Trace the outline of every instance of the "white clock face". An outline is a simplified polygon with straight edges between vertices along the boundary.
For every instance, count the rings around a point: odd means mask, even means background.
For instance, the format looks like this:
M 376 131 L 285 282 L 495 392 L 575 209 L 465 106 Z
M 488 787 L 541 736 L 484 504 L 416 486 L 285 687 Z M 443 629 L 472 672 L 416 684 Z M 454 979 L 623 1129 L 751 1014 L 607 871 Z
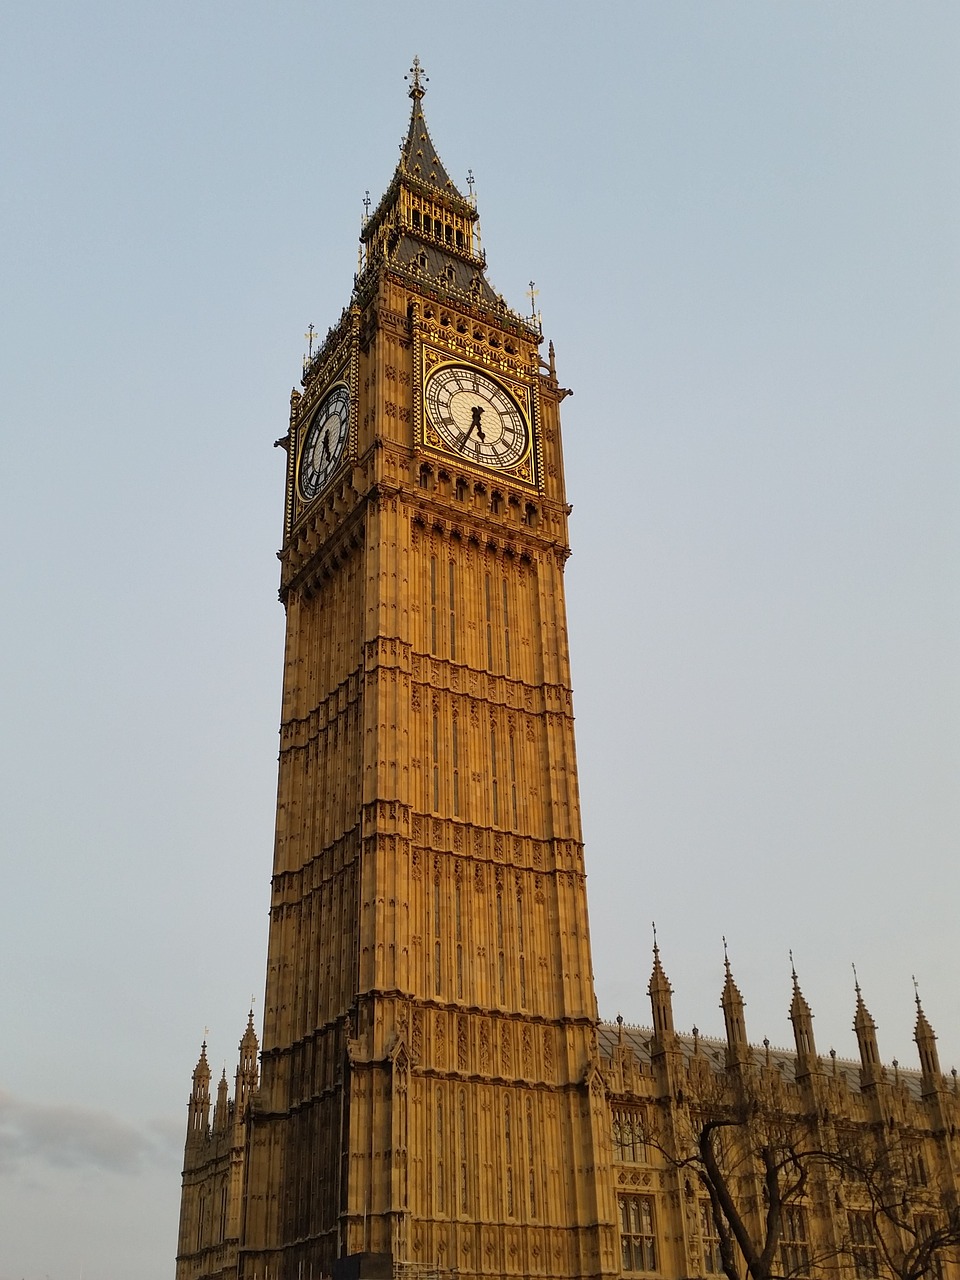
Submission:
M 510 468 L 521 462 L 528 451 L 530 438 L 529 427 L 521 410 L 510 394 L 492 378 L 472 367 L 449 365 L 439 369 L 428 378 L 425 389 L 426 418 L 447 446 L 467 460 L 487 467 Z
M 313 415 L 306 434 L 299 464 L 299 486 L 302 498 L 310 500 L 318 494 L 333 474 L 345 450 L 349 425 L 349 393 L 346 385 L 338 384 L 325 397 Z

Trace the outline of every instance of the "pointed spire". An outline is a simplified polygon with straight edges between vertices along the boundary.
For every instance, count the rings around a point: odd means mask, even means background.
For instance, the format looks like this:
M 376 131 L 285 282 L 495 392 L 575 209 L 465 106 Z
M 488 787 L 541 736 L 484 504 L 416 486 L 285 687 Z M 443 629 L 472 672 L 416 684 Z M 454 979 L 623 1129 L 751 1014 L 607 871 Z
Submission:
M 198 1098 L 205 1096 L 209 1098 L 209 1087 L 211 1076 L 211 1072 L 206 1054 L 207 1045 L 205 1038 L 202 1043 L 199 1058 L 193 1073 L 193 1097 Z
M 206 1040 L 204 1039 L 197 1064 L 193 1072 L 191 1096 L 188 1105 L 188 1140 L 206 1134 L 209 1122 L 210 1100 L 210 1084 L 211 1074 L 206 1055 Z
M 407 135 L 401 146 L 400 171 L 412 179 L 464 201 L 463 197 L 449 177 L 437 153 L 428 131 L 422 107 L 422 100 L 426 91 L 425 86 L 428 80 L 423 71 L 419 58 L 415 56 L 407 78 L 410 85 L 408 92 L 413 104 Z
M 216 1104 L 214 1112 L 214 1131 L 223 1130 L 227 1125 L 229 1109 L 229 1088 L 226 1074 L 225 1065 L 218 1085 Z
M 239 1061 L 236 1076 L 235 1101 L 238 1116 L 243 1114 L 251 1094 L 257 1089 L 259 1082 L 258 1061 L 259 1043 L 254 1026 L 253 1010 L 251 1006 L 246 1027 L 239 1045 Z
M 661 1051 L 671 1046 L 674 1036 L 674 1029 L 672 1005 L 672 989 L 661 964 L 655 922 L 652 926 L 653 934 L 653 967 L 647 990 L 651 1000 L 655 1048 Z
M 885 1078 L 879 1055 L 876 1033 L 876 1025 L 864 1002 L 855 967 L 853 967 L 855 981 L 856 1003 L 855 1017 L 853 1025 L 857 1038 L 861 1061 L 861 1086 L 865 1088 L 875 1084 Z
M 725 980 L 720 1004 L 724 1014 L 728 1046 L 727 1051 L 727 1066 L 744 1066 L 748 1059 L 748 1047 L 745 1026 L 744 1012 L 745 1004 L 741 994 L 733 978 L 727 950 L 726 938 L 723 939 L 724 953 Z
M 817 1059 L 812 1023 L 813 1015 L 807 1002 L 800 988 L 791 950 L 790 957 L 793 992 L 789 1014 L 793 1024 L 797 1056 L 797 1072 L 798 1078 L 809 1075 L 816 1067 Z
M 914 976 L 915 999 L 917 1011 L 914 1038 L 919 1050 L 924 1093 L 936 1091 L 941 1086 L 941 1073 L 935 1035 L 922 1007 L 916 978 Z

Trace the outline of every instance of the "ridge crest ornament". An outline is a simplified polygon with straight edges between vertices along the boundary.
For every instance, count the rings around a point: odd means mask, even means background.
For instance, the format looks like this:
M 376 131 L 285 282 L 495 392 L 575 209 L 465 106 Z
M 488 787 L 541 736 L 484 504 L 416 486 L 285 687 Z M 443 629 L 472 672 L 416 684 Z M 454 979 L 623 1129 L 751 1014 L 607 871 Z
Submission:
M 512 469 L 522 463 L 530 451 L 531 431 L 526 416 L 515 398 L 500 382 L 474 366 L 450 363 L 437 366 L 427 377 L 424 390 L 426 420 L 443 446 L 471 463 L 500 470 Z

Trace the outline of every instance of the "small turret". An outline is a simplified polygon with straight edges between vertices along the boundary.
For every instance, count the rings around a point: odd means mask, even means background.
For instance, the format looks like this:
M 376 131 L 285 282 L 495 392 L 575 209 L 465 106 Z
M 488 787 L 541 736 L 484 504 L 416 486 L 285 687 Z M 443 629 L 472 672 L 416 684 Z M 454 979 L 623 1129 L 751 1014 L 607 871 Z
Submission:
M 741 1067 L 747 1064 L 749 1052 L 745 1028 L 744 1009 L 744 1002 L 741 994 L 733 979 L 727 951 L 726 942 L 724 937 L 724 953 L 725 979 L 721 1001 L 721 1005 L 724 1015 L 727 1039 L 727 1065 Z
M 817 1069 L 818 1064 L 812 1023 L 813 1016 L 808 1003 L 801 992 L 791 952 L 791 968 L 793 991 L 789 1014 L 794 1030 L 797 1058 L 797 1077 L 802 1078 L 808 1076 Z
M 854 967 L 856 1002 L 856 1008 L 853 1028 L 856 1034 L 861 1060 L 861 1088 L 869 1088 L 884 1079 L 884 1072 L 880 1060 L 876 1035 L 876 1025 L 864 1002 Z
M 648 992 L 651 1002 L 654 1035 L 652 1048 L 654 1052 L 662 1052 L 672 1047 L 675 1037 L 672 1007 L 672 989 L 661 964 L 655 926 L 654 925 L 653 967 L 648 986 Z
M 228 1126 L 229 1114 L 229 1104 L 228 1083 L 224 1066 L 218 1086 L 216 1104 L 214 1112 L 214 1131 L 221 1131 Z
M 259 1043 L 254 1027 L 252 1007 L 249 1012 L 247 1025 L 239 1046 L 239 1061 L 236 1077 L 235 1099 L 236 1113 L 239 1117 L 243 1116 L 251 1094 L 256 1091 L 259 1083 L 258 1060 Z
M 919 1052 L 922 1076 L 922 1091 L 924 1095 L 937 1092 L 942 1086 L 942 1077 L 936 1045 L 936 1036 L 923 1011 L 915 978 L 914 980 L 917 1015 L 914 1036 Z
M 193 1083 L 191 1095 L 188 1105 L 188 1124 L 187 1141 L 207 1134 L 209 1124 L 210 1102 L 210 1086 L 211 1074 L 206 1055 L 206 1041 L 203 1040 L 200 1055 L 192 1077 Z

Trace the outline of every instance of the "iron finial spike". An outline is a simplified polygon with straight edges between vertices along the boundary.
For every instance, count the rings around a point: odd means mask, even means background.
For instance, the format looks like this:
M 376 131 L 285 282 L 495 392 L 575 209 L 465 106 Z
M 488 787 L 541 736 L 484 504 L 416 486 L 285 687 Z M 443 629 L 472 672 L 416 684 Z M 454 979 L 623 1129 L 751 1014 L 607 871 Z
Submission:
M 411 84 L 407 95 L 416 102 L 424 96 L 425 86 L 429 81 L 423 70 L 419 57 L 415 54 L 409 73 L 405 78 Z

